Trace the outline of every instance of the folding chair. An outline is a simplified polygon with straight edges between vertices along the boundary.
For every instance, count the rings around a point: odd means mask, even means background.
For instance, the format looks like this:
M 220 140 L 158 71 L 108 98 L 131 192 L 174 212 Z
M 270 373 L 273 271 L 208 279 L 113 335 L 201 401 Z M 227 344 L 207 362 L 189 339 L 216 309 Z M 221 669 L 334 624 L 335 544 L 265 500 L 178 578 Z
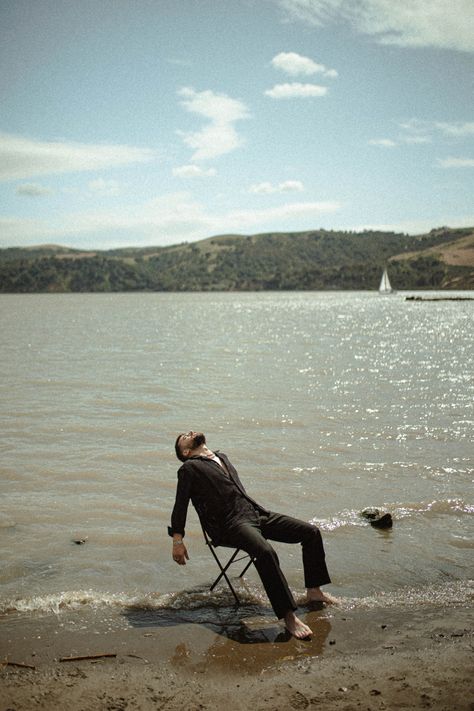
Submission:
M 223 577 L 228 585 L 233 595 L 236 602 L 236 606 L 240 606 L 240 600 L 227 574 L 227 571 L 231 565 L 247 558 L 248 562 L 238 577 L 242 578 L 250 566 L 254 561 L 252 557 L 248 554 L 241 555 L 240 557 L 236 557 L 241 553 L 240 549 L 235 549 L 227 563 L 224 566 L 219 559 L 215 551 L 216 546 L 214 546 L 204 528 L 203 526 L 202 528 L 206 545 L 208 546 L 221 572 L 209 588 L 211 592 Z

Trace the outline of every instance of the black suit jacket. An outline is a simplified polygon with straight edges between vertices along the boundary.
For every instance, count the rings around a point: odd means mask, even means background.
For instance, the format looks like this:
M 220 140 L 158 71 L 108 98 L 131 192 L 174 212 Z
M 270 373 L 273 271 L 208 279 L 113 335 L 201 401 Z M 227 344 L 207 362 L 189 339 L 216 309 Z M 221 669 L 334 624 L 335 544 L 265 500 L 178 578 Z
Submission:
M 186 519 L 189 501 L 191 501 L 197 512 L 202 525 L 215 545 L 219 544 L 230 522 L 234 520 L 243 509 L 250 517 L 269 512 L 248 496 L 236 470 L 231 463 L 226 455 L 218 451 L 216 453 L 225 466 L 226 474 L 218 463 L 208 458 L 199 456 L 188 459 L 178 470 L 178 482 L 175 503 L 171 518 L 171 526 L 168 530 L 170 535 L 178 533 L 184 536 Z

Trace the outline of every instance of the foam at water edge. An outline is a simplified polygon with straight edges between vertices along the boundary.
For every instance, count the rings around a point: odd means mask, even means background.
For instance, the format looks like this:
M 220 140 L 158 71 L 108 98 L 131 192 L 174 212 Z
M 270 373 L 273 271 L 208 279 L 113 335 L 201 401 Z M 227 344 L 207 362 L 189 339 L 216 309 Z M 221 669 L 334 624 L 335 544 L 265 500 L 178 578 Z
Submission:
M 211 593 L 207 588 L 163 594 L 155 593 L 141 594 L 97 592 L 92 590 L 82 591 L 70 591 L 28 598 L 0 602 L 0 614 L 23 613 L 48 613 L 59 614 L 65 610 L 95 609 L 106 607 L 112 607 L 122 610 L 128 608 L 182 610 L 194 610 L 206 608 L 222 608 L 233 605 L 233 601 L 227 588 L 221 588 Z M 461 605 L 471 602 L 474 596 L 474 581 L 468 580 L 421 588 L 404 588 L 395 592 L 382 592 L 376 595 L 359 598 L 342 598 L 341 603 L 342 609 L 408 608 L 447 605 Z M 239 593 L 244 604 L 267 605 L 266 599 L 258 589 L 240 588 Z M 304 596 L 295 593 L 295 598 L 303 600 Z
M 194 609 L 206 607 L 223 607 L 234 603 L 227 588 L 221 588 L 211 593 L 207 587 L 203 588 L 195 588 L 189 591 L 180 591 L 162 594 L 158 593 L 134 594 L 125 592 L 113 593 L 90 590 L 66 591 L 42 596 L 38 595 L 27 598 L 5 600 L 0 602 L 0 614 L 5 614 L 18 612 L 25 613 L 50 613 L 59 614 L 65 610 L 77 610 L 84 608 L 114 607 L 120 609 L 135 607 L 154 609 Z M 238 590 L 243 601 L 256 602 L 261 596 L 242 587 Z
M 345 606 L 351 609 L 360 608 L 364 609 L 387 608 L 410 609 L 429 607 L 463 605 L 472 601 L 474 594 L 474 580 L 450 582 L 445 584 L 420 588 L 404 588 L 395 592 L 381 592 L 376 595 L 344 600 Z

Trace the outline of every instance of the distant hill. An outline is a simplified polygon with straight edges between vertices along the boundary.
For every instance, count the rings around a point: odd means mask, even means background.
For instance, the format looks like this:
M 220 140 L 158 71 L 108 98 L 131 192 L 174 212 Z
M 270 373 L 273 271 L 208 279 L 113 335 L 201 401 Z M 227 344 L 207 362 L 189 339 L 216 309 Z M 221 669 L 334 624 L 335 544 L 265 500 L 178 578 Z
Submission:
M 0 292 L 105 292 L 128 291 L 192 291 L 377 289 L 383 267 L 388 266 L 391 283 L 397 289 L 474 289 L 474 228 L 456 229 L 444 227 L 419 236 L 390 232 L 344 232 L 321 230 L 293 233 L 272 233 L 253 235 L 221 235 L 193 243 L 187 243 L 166 247 L 127 248 L 102 251 L 83 251 L 55 245 L 0 249 Z

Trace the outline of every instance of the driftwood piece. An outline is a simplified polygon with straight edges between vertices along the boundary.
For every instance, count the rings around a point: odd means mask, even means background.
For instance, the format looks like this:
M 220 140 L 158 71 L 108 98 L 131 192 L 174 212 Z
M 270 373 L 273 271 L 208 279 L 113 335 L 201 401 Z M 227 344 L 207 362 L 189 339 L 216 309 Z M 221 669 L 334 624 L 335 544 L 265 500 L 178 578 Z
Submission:
M 149 663 L 148 659 L 145 658 L 136 654 L 130 653 L 129 653 L 125 656 L 141 660 L 148 664 Z
M 2 660 L 0 663 L 0 667 L 2 668 L 6 666 L 10 666 L 15 667 L 28 669 L 35 670 L 36 668 L 35 666 L 26 664 L 25 663 L 17 662 L 6 660 Z
M 118 655 L 115 653 L 100 653 L 102 654 L 83 655 L 79 656 L 61 657 L 58 662 L 70 662 L 79 661 L 92 660 L 104 658 L 114 658 Z

